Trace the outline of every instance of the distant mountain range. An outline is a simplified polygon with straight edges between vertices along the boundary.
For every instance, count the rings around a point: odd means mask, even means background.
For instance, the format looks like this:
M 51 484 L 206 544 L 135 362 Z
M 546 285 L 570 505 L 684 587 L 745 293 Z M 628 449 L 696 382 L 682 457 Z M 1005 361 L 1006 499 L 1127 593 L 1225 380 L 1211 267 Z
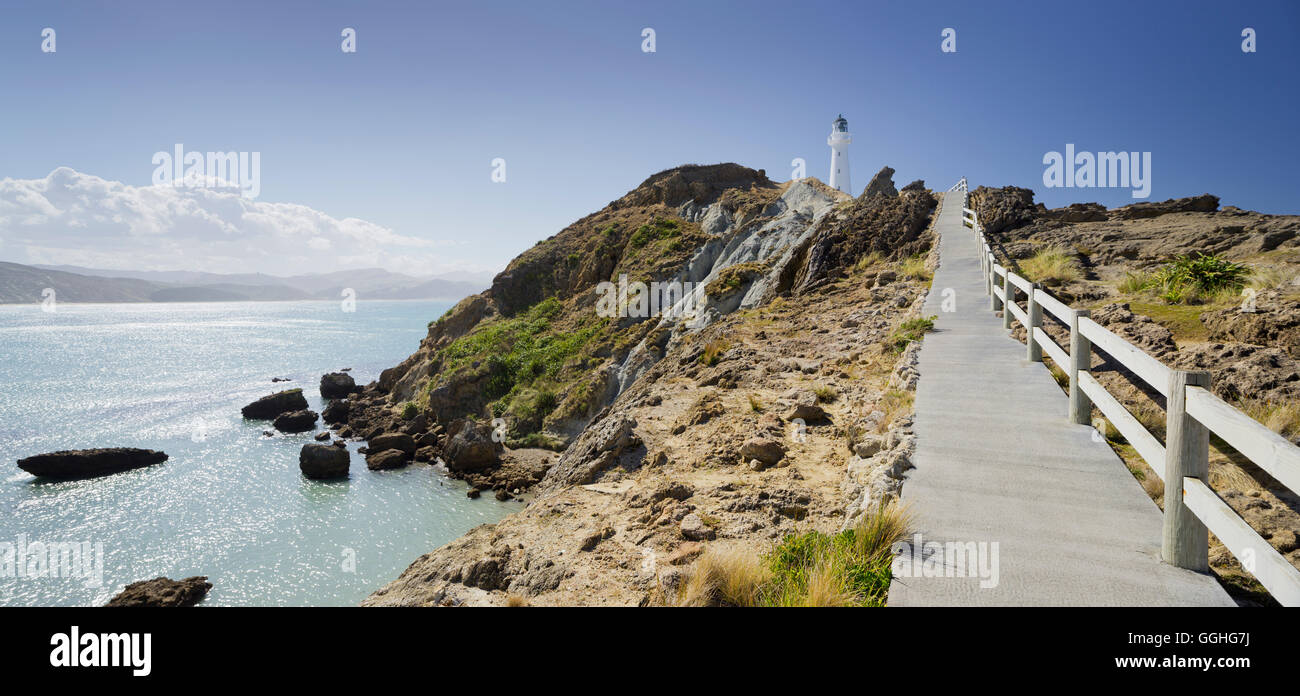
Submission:
M 416 277 L 375 268 L 319 274 L 280 277 L 264 274 L 220 274 L 185 271 L 129 271 L 46 265 L 32 266 L 0 261 L 0 304 L 40 303 L 45 288 L 54 288 L 58 302 L 192 302 L 227 301 L 339 300 L 345 287 L 353 289 L 358 300 L 424 299 L 457 300 L 485 289 L 491 282 L 491 274 L 458 273 L 441 276 Z

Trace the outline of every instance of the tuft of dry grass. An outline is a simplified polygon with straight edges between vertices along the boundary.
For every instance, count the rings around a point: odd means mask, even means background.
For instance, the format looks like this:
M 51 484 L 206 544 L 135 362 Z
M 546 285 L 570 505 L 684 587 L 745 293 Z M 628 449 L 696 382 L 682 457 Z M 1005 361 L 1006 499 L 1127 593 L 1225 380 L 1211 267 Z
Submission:
M 1300 403 L 1293 402 L 1281 403 L 1258 399 L 1246 399 L 1241 401 L 1237 405 L 1244 413 L 1280 435 L 1290 440 L 1294 440 L 1300 433 Z
M 676 606 L 756 606 L 759 602 L 761 590 L 770 581 L 770 573 L 757 555 L 739 548 L 710 546 L 695 562 L 692 572 L 683 585 L 676 602 Z
M 689 575 L 670 603 L 679 606 L 883 606 L 888 588 L 893 545 L 908 538 L 913 524 L 911 511 L 893 501 L 865 516 L 852 528 L 833 535 L 813 531 L 789 536 L 762 557 L 735 547 L 709 547 L 695 562 Z
M 900 416 L 911 411 L 914 398 L 914 393 L 897 389 L 886 392 L 877 402 L 877 409 L 883 412 L 884 417 L 877 425 L 877 432 L 882 434 L 887 431 L 896 419 Z
M 1063 245 L 1051 245 L 1040 250 L 1030 258 L 1020 263 L 1020 267 L 1025 276 L 1032 281 L 1051 286 L 1079 280 L 1084 276 L 1072 249 Z
M 526 607 L 530 605 L 527 599 L 520 595 L 511 593 L 507 595 L 505 606 L 510 607 Z
M 827 403 L 833 402 L 838 398 L 839 394 L 832 386 L 820 384 L 813 387 L 812 391 L 816 395 L 818 402 Z
M 765 410 L 765 406 L 756 394 L 750 393 L 747 398 L 751 411 L 755 413 L 761 413 Z
M 914 279 L 923 281 L 927 281 L 931 279 L 932 275 L 926 266 L 926 258 L 922 255 L 918 254 L 908 258 L 903 261 L 900 266 L 900 272 L 903 276 Z
M 699 358 L 699 362 L 706 366 L 712 366 L 717 364 L 721 357 L 731 346 L 730 342 L 723 338 L 714 338 L 707 342 Z

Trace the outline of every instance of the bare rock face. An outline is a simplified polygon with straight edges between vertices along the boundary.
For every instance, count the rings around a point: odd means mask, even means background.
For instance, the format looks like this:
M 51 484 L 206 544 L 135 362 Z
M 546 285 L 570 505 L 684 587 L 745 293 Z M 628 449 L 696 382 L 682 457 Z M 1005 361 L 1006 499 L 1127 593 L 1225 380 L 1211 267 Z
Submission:
M 1176 369 L 1207 370 L 1212 373 L 1212 390 L 1223 399 L 1230 401 L 1244 398 L 1261 399 L 1281 403 L 1300 399 L 1300 363 L 1281 349 L 1232 343 L 1226 344 L 1208 344 L 1185 347 L 1168 360 L 1168 364 Z
M 241 412 L 244 418 L 253 419 L 270 420 L 283 413 L 308 409 L 308 404 L 300 389 L 292 389 L 265 396 L 242 408 Z
M 1292 297 L 1288 298 L 1276 290 L 1264 290 L 1255 297 L 1254 312 L 1243 312 L 1240 307 L 1231 307 L 1203 314 L 1201 320 L 1210 332 L 1210 339 L 1215 341 L 1248 343 L 1257 345 L 1281 348 L 1294 358 L 1300 359 L 1300 301 Z
M 358 389 L 352 376 L 343 372 L 335 372 L 322 375 L 320 383 L 320 392 L 322 397 L 327 399 L 344 398 Z
M 444 449 L 448 469 L 454 472 L 476 472 L 499 465 L 501 454 L 505 447 L 499 442 L 493 440 L 493 428 L 489 425 L 466 420 L 454 422 L 449 430 L 450 436 Z
M 285 433 L 293 433 L 306 432 L 314 429 L 318 416 L 314 411 L 305 409 L 279 414 L 273 421 L 273 426 L 278 430 Z
M 1103 306 L 1092 314 L 1091 318 L 1099 324 L 1133 344 L 1148 354 L 1159 357 L 1178 350 L 1171 331 L 1148 317 L 1134 314 L 1127 303 L 1117 303 Z
M 589 427 L 561 456 L 555 466 L 548 471 L 542 483 L 548 488 L 591 483 L 598 474 L 611 466 L 626 449 L 639 445 L 640 441 L 634 432 L 636 421 L 626 414 L 614 414 Z
M 124 590 L 109 601 L 105 606 L 110 607 L 184 607 L 193 606 L 202 600 L 212 587 L 205 576 L 195 576 L 178 581 L 163 577 L 132 583 L 126 586 Z
M 17 466 L 27 472 L 40 477 L 63 479 L 88 478 L 151 465 L 165 461 L 168 457 L 165 453 L 153 450 L 133 448 L 100 448 L 96 449 L 60 451 L 36 455 L 18 460 Z
M 895 172 L 893 168 L 885 166 L 873 177 L 861 195 L 862 200 L 877 196 L 897 197 L 898 192 L 895 188 L 892 176 Z
M 326 479 L 348 477 L 350 456 L 346 449 L 330 445 L 308 444 L 301 449 L 299 462 L 302 473 L 310 479 Z
M 1034 191 L 1025 188 L 1010 186 L 995 189 L 981 186 L 971 192 L 969 201 L 971 209 L 975 210 L 980 223 L 988 234 L 995 234 L 1022 226 L 1033 221 L 1037 208 L 1034 203 Z
M 1207 193 L 1199 196 L 1174 199 L 1158 202 L 1142 202 L 1136 203 L 1116 209 L 1112 213 L 1115 217 L 1122 220 L 1151 218 L 1170 213 L 1191 212 L 1214 212 L 1218 210 L 1219 197 Z
M 1099 203 L 1076 203 L 1060 208 L 1052 209 L 1040 214 L 1042 218 L 1070 223 L 1087 222 L 1099 222 L 1108 220 L 1107 208 Z

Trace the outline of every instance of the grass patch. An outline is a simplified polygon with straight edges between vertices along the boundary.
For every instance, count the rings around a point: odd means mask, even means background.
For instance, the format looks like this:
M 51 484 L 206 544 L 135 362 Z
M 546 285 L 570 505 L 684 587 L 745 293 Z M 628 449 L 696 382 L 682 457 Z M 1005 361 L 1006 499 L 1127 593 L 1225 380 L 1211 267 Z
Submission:
M 729 296 L 737 291 L 746 284 L 766 271 L 767 267 L 764 263 L 748 262 L 729 266 L 720 271 L 717 277 L 706 286 L 705 291 L 710 297 L 720 298 Z
M 1049 286 L 1054 286 L 1082 279 L 1083 273 L 1072 249 L 1062 245 L 1052 245 L 1039 250 L 1030 258 L 1019 263 L 1021 271 L 1029 280 Z
M 895 389 L 884 393 L 876 404 L 877 409 L 883 413 L 884 417 L 877 426 L 877 432 L 883 434 L 898 417 L 910 411 L 914 400 L 914 394 L 908 391 Z
M 838 398 L 839 394 L 834 388 L 828 385 L 815 385 L 812 390 L 817 398 L 818 402 L 827 403 L 833 402 Z
M 882 253 L 878 251 L 872 251 L 863 255 L 855 264 L 852 269 L 853 272 L 861 272 L 885 263 L 886 259 Z
M 698 359 L 699 363 L 706 366 L 712 366 L 717 364 L 720 360 L 723 353 L 730 348 L 730 342 L 722 338 L 716 338 L 707 342 L 702 353 Z
M 931 279 L 932 275 L 926 267 L 926 260 L 924 255 L 918 254 L 905 259 L 900 266 L 900 273 L 905 277 L 923 281 L 927 281 Z
M 886 341 L 886 347 L 896 353 L 902 353 L 910 343 L 921 340 L 924 334 L 934 329 L 934 320 L 938 318 L 936 314 L 929 317 L 919 317 L 903 321 Z
M 680 224 L 674 219 L 655 217 L 648 223 L 642 225 L 635 230 L 628 243 L 633 247 L 639 248 L 644 246 L 651 241 L 659 239 L 667 239 L 681 236 Z
M 748 401 L 751 411 L 757 413 L 761 413 L 765 410 L 765 406 L 755 393 L 748 395 Z
M 912 517 L 904 508 L 892 503 L 873 514 L 866 515 L 853 528 L 834 534 L 813 531 L 786 537 L 762 558 L 738 549 L 711 547 L 697 560 L 675 603 L 684 606 L 884 606 L 891 577 L 892 545 L 909 537 Z
M 1170 305 L 1211 302 L 1220 303 L 1234 300 L 1256 273 L 1248 266 L 1228 260 L 1213 254 L 1182 255 L 1151 273 L 1128 273 L 1118 286 L 1121 291 L 1135 294 L 1145 292 L 1151 294 Z
M 404 405 L 401 412 L 401 417 L 405 420 L 412 420 L 419 414 L 419 407 L 413 402 L 408 401 Z
M 1129 302 L 1130 311 L 1147 316 L 1171 331 L 1176 343 L 1208 341 L 1209 332 L 1200 318 L 1205 308 L 1201 306 L 1169 304 L 1154 302 Z

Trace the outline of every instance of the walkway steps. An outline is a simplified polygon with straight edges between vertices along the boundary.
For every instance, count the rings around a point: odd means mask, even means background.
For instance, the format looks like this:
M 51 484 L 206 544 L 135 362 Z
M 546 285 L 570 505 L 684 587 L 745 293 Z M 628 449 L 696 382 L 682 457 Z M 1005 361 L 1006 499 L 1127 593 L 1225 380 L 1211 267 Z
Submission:
M 887 602 L 892 606 L 1111 606 L 1231 606 L 1235 604 L 1211 576 L 1175 568 L 1159 561 L 1162 514 L 1109 446 L 1095 438 L 1093 428 L 1067 422 L 1068 399 L 1043 365 L 1026 361 L 1024 344 L 1011 338 L 989 306 L 974 233 L 961 224 L 960 193 L 950 192 L 937 218 L 940 260 L 924 312 L 938 316 L 935 331 L 926 336 L 919 357 L 920 379 L 915 400 L 917 448 L 901 497 L 914 513 L 924 542 L 998 542 L 997 586 L 981 589 L 979 577 L 894 577 Z M 956 312 L 942 313 L 943 291 L 955 290 Z

